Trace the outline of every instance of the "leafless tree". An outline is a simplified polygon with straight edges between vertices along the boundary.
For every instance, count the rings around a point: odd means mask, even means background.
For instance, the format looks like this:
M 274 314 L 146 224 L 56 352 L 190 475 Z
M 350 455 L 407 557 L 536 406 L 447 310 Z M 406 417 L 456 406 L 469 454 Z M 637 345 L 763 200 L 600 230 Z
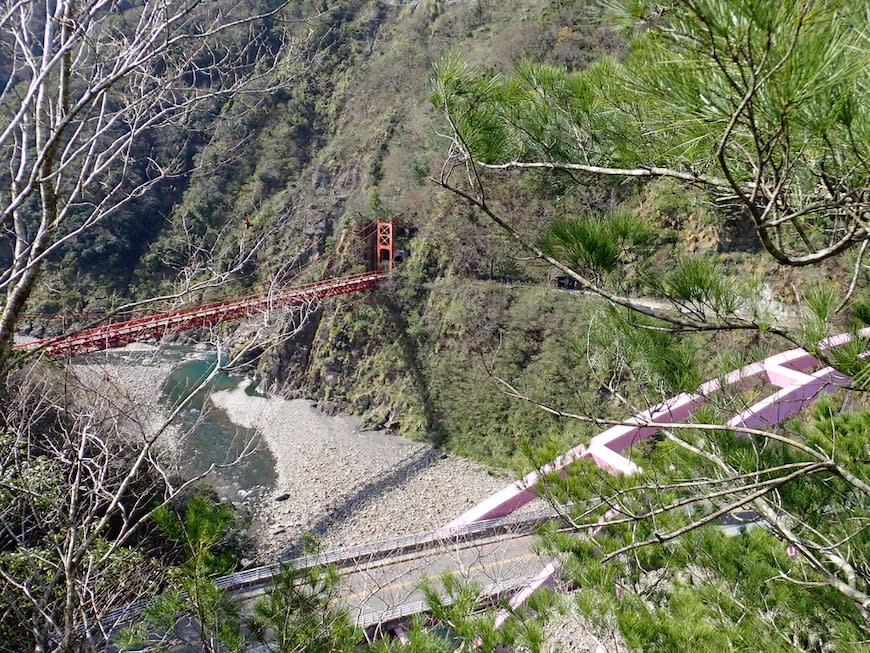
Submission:
M 220 370 L 248 357 L 248 348 L 263 349 L 292 335 L 316 303 L 290 309 L 295 315 L 264 325 L 262 318 L 253 317 L 244 342 L 234 345 L 232 355 L 163 412 L 155 403 L 160 394 L 153 374 L 123 374 L 122 363 L 106 364 L 97 362 L 53 368 L 38 360 L 15 371 L 2 416 L 0 458 L 0 633 L 14 646 L 41 651 L 101 651 L 108 636 L 125 616 L 119 609 L 135 600 L 154 596 L 166 585 L 166 569 L 151 552 L 159 546 L 150 517 L 158 507 L 173 501 L 218 466 L 232 466 L 254 449 L 250 442 L 241 447 L 241 453 L 191 479 L 176 474 L 165 445 L 186 435 L 177 431 L 177 417 Z M 209 339 L 222 362 L 225 346 L 216 331 Z
M 153 151 L 143 154 L 142 142 L 159 130 L 170 128 L 183 135 L 199 119 L 217 111 L 226 99 L 269 92 L 271 86 L 288 82 L 301 56 L 292 21 L 285 20 L 283 0 L 259 4 L 173 0 L 121 2 L 116 0 L 1 0 L 0 5 L 0 64 L 5 82 L 0 89 L 0 153 L 9 166 L 0 179 L 0 224 L 5 254 L 0 279 L 3 302 L 0 311 L 0 357 L 7 358 L 17 321 L 33 289 L 41 265 L 74 239 L 144 195 L 162 181 L 186 171 L 183 150 L 167 155 Z
M 161 504 L 172 500 L 196 480 L 174 477 L 160 446 L 186 401 L 178 402 L 163 417 L 141 410 L 139 398 L 127 396 L 109 372 L 81 374 L 80 366 L 51 366 L 36 360 L 12 366 L 9 354 L 16 326 L 45 261 L 106 219 L 130 206 L 165 180 L 190 171 L 185 139 L 196 127 L 214 117 L 229 99 L 256 98 L 293 78 L 304 53 L 283 0 L 262 3 L 186 0 L 0 0 L 0 153 L 9 166 L 0 175 L 0 368 L 3 372 L 3 408 L 0 412 L 0 580 L 3 598 L 0 614 L 0 634 L 7 645 L 42 651 L 100 650 L 113 624 L 112 609 L 153 591 L 163 582 L 163 571 L 149 559 L 149 515 Z M 219 252 L 201 251 L 182 282 L 183 290 L 219 284 L 251 258 L 261 239 L 252 235 L 222 267 L 209 266 Z M 314 305 L 294 308 L 290 327 L 277 328 L 267 323 L 249 331 L 246 342 L 233 347 L 234 360 L 241 359 L 254 341 L 259 349 L 291 335 Z M 171 152 L 146 147 L 150 138 L 166 129 L 181 137 L 179 149 Z M 223 339 L 214 336 L 215 348 L 223 348 Z

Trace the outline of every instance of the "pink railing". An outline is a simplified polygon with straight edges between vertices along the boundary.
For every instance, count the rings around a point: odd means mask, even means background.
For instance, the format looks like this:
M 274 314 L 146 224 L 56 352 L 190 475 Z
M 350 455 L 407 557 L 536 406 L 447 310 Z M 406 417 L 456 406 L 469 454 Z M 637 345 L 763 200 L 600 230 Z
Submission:
M 851 379 L 831 367 L 823 367 L 819 360 L 803 349 L 793 349 L 733 371 L 720 379 L 715 379 L 702 384 L 695 393 L 682 393 L 605 430 L 591 439 L 588 446 L 577 446 L 548 464 L 500 490 L 447 524 L 444 528 L 457 528 L 482 520 L 508 515 L 536 498 L 535 488 L 543 475 L 561 471 L 572 462 L 582 458 L 591 459 L 599 466 L 615 474 L 635 474 L 642 470 L 637 464 L 622 453 L 666 426 L 685 421 L 707 402 L 712 395 L 724 389 L 741 389 L 758 380 L 776 386 L 780 389 L 729 419 L 725 425 L 741 435 L 740 428 L 761 429 L 773 427 L 824 395 L 850 385 Z M 520 606 L 536 588 L 554 583 L 561 564 L 554 560 L 538 573 L 530 584 L 511 598 L 510 605 L 514 609 Z M 831 350 L 852 340 L 852 334 L 842 334 L 819 342 L 819 351 Z M 870 338 L 870 327 L 858 333 L 861 338 Z M 508 616 L 506 612 L 497 616 L 497 625 L 501 624 Z

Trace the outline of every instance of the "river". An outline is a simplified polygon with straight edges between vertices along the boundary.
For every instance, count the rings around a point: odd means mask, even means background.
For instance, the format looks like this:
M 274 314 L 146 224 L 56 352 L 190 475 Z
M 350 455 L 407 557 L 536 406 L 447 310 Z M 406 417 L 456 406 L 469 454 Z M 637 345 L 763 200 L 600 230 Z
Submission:
M 243 427 L 233 423 L 224 411 L 207 401 L 210 392 L 237 387 L 245 379 L 217 373 L 207 387 L 194 395 L 180 416 L 180 430 L 184 435 L 180 443 L 177 458 L 181 474 L 188 477 L 203 474 L 212 464 L 219 467 L 205 478 L 223 497 L 244 503 L 261 498 L 264 493 L 273 490 L 276 479 L 275 458 L 256 429 Z M 167 407 L 185 397 L 212 372 L 216 363 L 216 355 L 177 349 L 167 355 L 178 359 L 161 390 Z
M 231 421 L 224 410 L 215 406 L 209 399 L 211 393 L 238 386 L 244 379 L 217 373 L 205 388 L 194 394 L 176 419 L 170 434 L 162 441 L 162 445 L 173 452 L 177 474 L 186 479 L 206 472 L 212 464 L 218 467 L 204 478 L 222 497 L 235 502 L 250 504 L 272 491 L 276 481 L 276 459 L 256 429 L 239 426 Z M 136 344 L 123 348 L 96 353 L 76 359 L 71 367 L 81 372 L 90 384 L 107 382 L 112 391 L 130 395 L 128 407 L 152 414 L 154 425 L 161 422 L 160 414 L 166 414 L 206 378 L 214 369 L 217 354 L 194 347 L 162 345 L 158 348 L 147 345 Z M 226 464 L 236 460 L 243 453 L 243 457 L 232 465 Z
M 258 540 L 256 558 L 264 562 L 293 553 L 304 534 L 314 534 L 329 548 L 425 531 L 447 522 L 511 480 L 480 465 L 389 432 L 369 430 L 357 416 L 322 414 L 312 401 L 261 396 L 251 390 L 250 380 L 216 375 L 209 388 L 201 393 L 180 413 L 176 430 L 163 441 L 175 454 L 181 476 L 189 476 L 234 459 L 246 442 L 256 444 L 254 451 L 237 464 L 216 470 L 206 478 L 223 497 L 250 506 L 254 519 L 252 535 Z M 110 376 L 125 384 L 144 410 L 151 405 L 156 419 L 210 371 L 216 359 L 209 351 L 186 347 L 134 345 L 124 349 L 96 354 L 73 363 L 98 381 Z

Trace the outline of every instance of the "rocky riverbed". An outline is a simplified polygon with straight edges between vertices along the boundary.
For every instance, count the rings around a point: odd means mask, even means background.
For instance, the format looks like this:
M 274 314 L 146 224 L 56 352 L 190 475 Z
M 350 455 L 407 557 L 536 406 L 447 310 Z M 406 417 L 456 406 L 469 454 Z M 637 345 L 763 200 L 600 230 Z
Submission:
M 444 524 L 513 480 L 510 476 L 491 472 L 479 465 L 385 431 L 365 431 L 359 419 L 346 415 L 326 416 L 307 400 L 249 396 L 243 383 L 235 389 L 213 392 L 210 399 L 238 425 L 257 430 L 276 458 L 277 483 L 273 492 L 263 498 L 258 512 L 262 524 L 261 557 L 273 559 L 294 550 L 302 534 L 316 534 L 328 549 L 425 531 Z M 568 612 L 555 615 L 547 631 L 548 650 L 584 653 L 605 653 L 614 643 L 606 647 L 588 629 L 568 598 Z
M 104 397 L 110 411 L 126 423 L 125 429 L 134 437 L 155 438 L 158 446 L 171 457 L 176 452 L 181 433 L 168 414 L 161 390 L 166 379 L 176 363 L 168 361 L 156 347 L 136 343 L 104 355 L 96 354 L 70 365 L 67 370 L 86 393 L 95 399 Z
M 304 533 L 317 535 L 326 547 L 332 548 L 430 530 L 447 522 L 510 481 L 510 477 L 493 473 L 474 463 L 384 431 L 366 431 L 358 418 L 343 415 L 326 417 L 308 400 L 249 396 L 242 385 L 234 389 L 212 393 L 211 399 L 235 423 L 258 431 L 276 459 L 277 482 L 274 491 L 263 499 L 259 512 L 266 532 L 262 542 L 264 557 L 280 555 L 293 548 Z
M 493 472 L 478 464 L 388 432 L 364 430 L 361 420 L 348 415 L 328 416 L 318 411 L 310 400 L 256 396 L 245 393 L 246 381 L 232 389 L 210 392 L 213 409 L 223 410 L 232 423 L 257 431 L 259 446 L 266 446 L 274 456 L 277 479 L 275 487 L 261 495 L 255 506 L 259 549 L 255 559 L 265 563 L 297 549 L 304 534 L 316 535 L 326 548 L 334 548 L 423 531 L 443 525 L 513 479 L 509 475 Z M 133 345 L 106 355 L 93 356 L 68 368 L 84 389 L 98 397 L 112 396 L 119 408 L 145 434 L 161 429 L 167 414 L 161 387 L 178 361 L 168 360 L 148 345 Z M 164 449 L 177 452 L 182 432 L 171 426 L 159 440 Z

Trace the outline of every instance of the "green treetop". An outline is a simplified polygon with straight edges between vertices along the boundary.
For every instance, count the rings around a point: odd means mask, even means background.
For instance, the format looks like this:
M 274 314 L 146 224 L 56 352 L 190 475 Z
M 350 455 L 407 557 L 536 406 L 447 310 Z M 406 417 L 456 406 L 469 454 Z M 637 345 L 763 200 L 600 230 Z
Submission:
M 455 55 L 438 65 L 433 102 L 443 111 L 451 142 L 438 183 L 466 200 L 535 257 L 551 265 L 609 305 L 578 349 L 605 398 L 629 415 L 756 356 L 756 352 L 800 343 L 848 373 L 859 387 L 867 383 L 866 338 L 857 338 L 839 355 L 820 353 L 815 346 L 825 335 L 867 323 L 864 293 L 870 207 L 870 50 L 867 30 L 870 2 L 675 0 L 659 2 L 607 2 L 609 20 L 629 33 L 632 47 L 624 60 L 605 59 L 579 71 L 526 61 L 508 78 L 477 72 Z M 716 407 L 745 408 L 752 395 L 738 392 L 718 398 L 691 423 L 663 429 L 652 441 L 632 452 L 644 470 L 641 476 L 620 479 L 583 464 L 565 479 L 553 479 L 549 489 L 576 527 L 570 535 L 551 533 L 546 540 L 563 555 L 584 608 L 638 649 L 855 650 L 869 642 L 870 570 L 866 557 L 868 513 L 867 412 L 843 412 L 833 400 L 821 403 L 812 416 L 737 439 Z M 692 211 L 745 234 L 767 258 L 707 248 L 702 256 L 666 246 L 665 220 L 639 208 L 651 197 L 660 202 L 667 192 L 679 227 Z M 800 305 L 792 317 L 766 311 L 749 266 L 765 268 L 768 280 L 791 274 Z M 557 218 L 541 233 L 503 195 L 506 188 L 533 180 Z M 616 182 L 623 202 L 619 211 L 590 212 L 592 189 Z M 747 528 L 730 538 L 717 526 L 719 515 L 747 510 L 764 529 Z M 603 415 L 580 411 L 572 416 L 594 424 Z M 816 284 L 798 269 L 812 266 Z M 513 396 L 524 394 L 503 382 Z

